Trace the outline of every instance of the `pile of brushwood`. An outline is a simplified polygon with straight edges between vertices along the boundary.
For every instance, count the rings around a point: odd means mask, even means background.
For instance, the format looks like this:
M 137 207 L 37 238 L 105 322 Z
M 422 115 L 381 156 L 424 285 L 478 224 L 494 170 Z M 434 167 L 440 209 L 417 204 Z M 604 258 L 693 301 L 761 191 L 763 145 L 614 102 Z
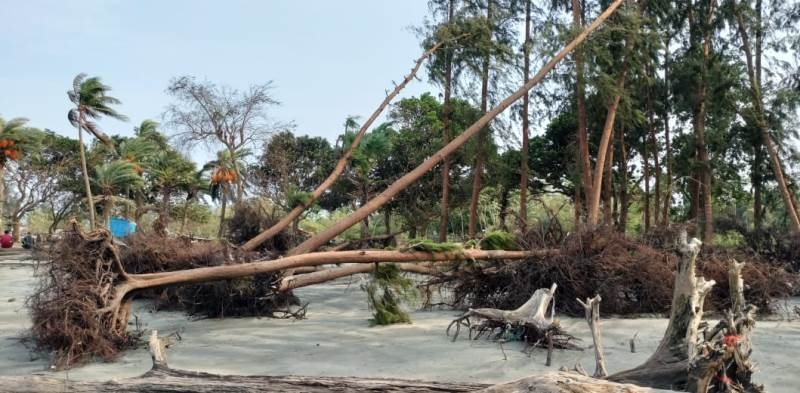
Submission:
M 39 285 L 27 300 L 33 321 L 31 333 L 38 350 L 53 351 L 53 365 L 58 368 L 67 368 L 95 357 L 110 360 L 126 348 L 139 342 L 139 333 L 127 331 L 128 315 L 131 305 L 130 299 L 126 298 L 122 306 L 123 311 L 112 318 L 105 317 L 112 300 L 114 284 L 127 274 L 153 274 L 202 267 L 245 263 L 257 255 L 246 255 L 234 252 L 226 246 L 208 242 L 193 243 L 182 239 L 166 238 L 154 233 L 139 233 L 125 238 L 124 245 L 114 241 L 109 232 L 103 229 L 85 233 L 73 221 L 65 232 L 62 240 L 53 244 L 37 267 Z M 280 317 L 303 317 L 304 307 L 296 307 L 300 301 L 290 292 L 277 291 L 280 277 L 278 272 L 241 278 L 146 290 L 139 292 L 139 296 L 152 299 L 157 309 L 183 310 L 192 315 L 203 317 L 259 316 Z
M 140 296 L 153 300 L 153 310 L 180 310 L 197 317 L 223 318 L 228 317 L 264 316 L 277 318 L 292 317 L 302 317 L 304 308 L 296 309 L 300 302 L 291 292 L 278 292 L 277 287 L 280 278 L 278 274 L 261 274 L 256 276 L 148 290 L 144 291 Z M 193 243 L 186 240 L 162 237 L 157 234 L 144 232 L 135 234 L 124 239 L 128 247 L 120 247 L 120 258 L 125 271 L 136 274 L 174 271 L 236 263 L 245 263 L 259 257 L 259 253 L 242 254 L 224 245 L 211 242 L 203 242 Z
M 585 310 L 572 299 L 589 298 L 599 293 L 603 300 L 603 309 L 606 314 L 625 315 L 667 312 L 672 296 L 676 263 L 674 239 L 661 240 L 657 249 L 612 231 L 594 231 L 569 234 L 559 246 L 561 252 L 556 256 L 538 257 L 507 263 L 482 262 L 477 264 L 469 261 L 451 264 L 450 268 L 428 282 L 428 286 L 444 287 L 449 290 L 439 292 L 449 294 L 446 304 L 460 309 L 484 307 L 502 309 L 513 309 L 524 303 L 537 288 L 547 287 L 554 282 L 559 283 L 559 297 L 566 300 L 556 305 L 558 312 L 576 316 L 582 316 Z M 744 295 L 764 313 L 770 313 L 773 299 L 791 296 L 798 283 L 797 276 L 789 272 L 785 267 L 747 256 L 743 276 L 748 285 Z M 719 283 L 706 300 L 707 309 L 723 310 L 730 306 L 727 284 L 727 262 L 732 255 L 717 252 L 702 253 L 698 261 L 699 273 Z M 529 242 L 524 235 L 517 241 L 524 250 L 540 248 L 538 233 L 533 233 Z M 422 293 L 431 293 L 430 287 Z

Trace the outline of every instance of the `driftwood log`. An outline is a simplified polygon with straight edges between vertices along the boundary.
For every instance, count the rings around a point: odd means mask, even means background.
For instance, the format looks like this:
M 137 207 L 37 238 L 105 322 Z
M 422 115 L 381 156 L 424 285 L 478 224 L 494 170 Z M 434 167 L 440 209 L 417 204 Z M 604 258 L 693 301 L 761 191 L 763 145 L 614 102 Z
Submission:
M 462 326 L 468 329 L 469 339 L 477 339 L 487 334 L 490 339 L 497 339 L 509 335 L 519 337 L 530 345 L 535 346 L 547 347 L 551 352 L 553 347 L 563 349 L 578 349 L 572 342 L 574 338 L 563 331 L 558 320 L 547 317 L 546 312 L 553 298 L 557 286 L 554 282 L 550 289 L 544 288 L 537 289 L 528 301 L 515 310 L 504 310 L 489 308 L 468 309 L 465 313 L 451 321 L 446 330 L 446 334 L 450 336 L 451 329 L 456 326 L 451 339 L 455 341 L 459 335 Z M 477 323 L 473 323 L 474 318 L 481 321 Z
M 541 374 L 510 383 L 492 386 L 476 383 L 429 382 L 397 379 L 341 377 L 258 376 L 221 375 L 172 369 L 167 365 L 166 349 L 170 343 L 168 338 L 161 337 L 153 330 L 148 343 L 153 362 L 151 370 L 139 377 L 104 381 L 70 381 L 66 379 L 42 376 L 0 377 L 0 384 L 4 391 L 24 393 L 61 393 L 116 392 L 129 393 L 162 392 L 178 393 L 187 392 L 237 392 L 280 392 L 291 393 L 304 392 L 313 393 L 352 392 L 427 393 L 460 392 L 509 393 L 524 392 L 549 393 L 640 393 L 655 392 L 650 389 L 598 380 L 578 374 L 563 372 Z

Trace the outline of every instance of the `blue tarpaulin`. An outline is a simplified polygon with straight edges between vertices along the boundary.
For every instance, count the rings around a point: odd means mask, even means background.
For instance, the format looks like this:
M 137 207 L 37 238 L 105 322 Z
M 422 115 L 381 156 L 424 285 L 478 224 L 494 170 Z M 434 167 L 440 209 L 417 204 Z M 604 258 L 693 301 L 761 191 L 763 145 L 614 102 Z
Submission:
M 111 217 L 109 221 L 109 229 L 114 237 L 124 237 L 136 232 L 136 223 L 130 221 L 122 218 L 115 217 Z

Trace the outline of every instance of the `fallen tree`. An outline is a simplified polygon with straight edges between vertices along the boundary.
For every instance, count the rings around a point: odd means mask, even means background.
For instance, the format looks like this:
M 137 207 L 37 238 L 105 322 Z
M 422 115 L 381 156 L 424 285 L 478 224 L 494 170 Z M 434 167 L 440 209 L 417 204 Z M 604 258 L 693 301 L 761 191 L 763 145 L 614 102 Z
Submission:
M 377 378 L 285 376 L 252 376 L 218 375 L 200 372 L 176 370 L 168 366 L 166 355 L 167 341 L 153 331 L 150 337 L 149 346 L 153 363 L 151 370 L 139 377 L 104 381 L 75 381 L 43 376 L 30 376 L 0 377 L 0 384 L 6 389 L 20 393 L 103 392 L 141 393 L 158 391 L 178 393 L 189 392 L 284 392 L 288 393 L 297 392 L 319 393 L 340 392 L 438 393 L 451 392 L 511 393 L 524 392 L 551 393 L 649 393 L 652 389 L 597 380 L 578 374 L 564 372 L 550 373 L 534 376 L 510 383 L 492 386 L 476 383 L 449 383 Z
M 623 0 L 615 0 L 600 15 L 557 54 L 530 80 L 439 151 L 349 216 L 290 250 L 286 258 L 166 272 L 130 274 L 123 267 L 117 250 L 108 231 L 100 230 L 83 234 L 76 222 L 72 224 L 60 251 L 61 255 L 54 258 L 38 289 L 28 300 L 33 316 L 33 337 L 39 349 L 51 350 L 55 354 L 54 365 L 59 368 L 69 367 L 93 356 L 111 359 L 133 340 L 127 333 L 127 321 L 133 293 L 146 289 L 236 278 L 298 268 L 336 263 L 410 262 L 415 261 L 436 262 L 457 260 L 498 259 L 519 259 L 529 257 L 536 253 L 520 251 L 461 250 L 456 252 L 384 251 L 351 251 L 310 253 L 379 208 L 459 148 L 490 121 L 535 86 L 568 54 L 583 41 L 623 4 Z M 261 238 L 246 249 L 265 239 Z
M 509 260 L 527 258 L 538 253 L 533 251 L 457 250 L 444 252 L 404 251 L 374 251 L 370 250 L 310 253 L 273 260 L 263 260 L 247 263 L 228 263 L 223 265 L 165 272 L 133 274 L 128 273 L 122 264 L 116 247 L 109 232 L 102 228 L 85 234 L 74 220 L 70 225 L 61 244 L 55 247 L 50 263 L 44 266 L 39 287 L 28 300 L 33 321 L 32 334 L 38 349 L 54 353 L 54 365 L 58 368 L 70 367 L 93 356 L 112 359 L 123 349 L 135 343 L 136 339 L 127 333 L 127 321 L 133 293 L 149 289 L 263 275 L 289 269 L 312 267 L 335 263 L 374 264 L 378 262 L 445 262 L 461 260 Z

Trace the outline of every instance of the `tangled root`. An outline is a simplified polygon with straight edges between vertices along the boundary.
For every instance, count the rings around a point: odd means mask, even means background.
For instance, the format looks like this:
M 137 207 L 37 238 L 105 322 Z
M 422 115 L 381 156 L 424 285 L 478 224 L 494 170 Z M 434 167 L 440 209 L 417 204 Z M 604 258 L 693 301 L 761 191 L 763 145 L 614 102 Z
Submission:
M 119 307 L 102 312 L 98 311 L 108 308 L 113 292 L 113 286 L 125 273 L 121 266 L 116 247 L 109 232 L 102 228 L 84 234 L 74 220 L 69 225 L 62 240 L 52 247 L 49 263 L 40 263 L 36 270 L 40 280 L 38 286 L 26 302 L 33 321 L 31 333 L 37 349 L 53 353 L 53 368 L 64 369 L 96 357 L 110 360 L 116 357 L 120 351 L 138 342 L 139 333 L 127 333 L 127 320 L 130 304 L 128 300 Z

